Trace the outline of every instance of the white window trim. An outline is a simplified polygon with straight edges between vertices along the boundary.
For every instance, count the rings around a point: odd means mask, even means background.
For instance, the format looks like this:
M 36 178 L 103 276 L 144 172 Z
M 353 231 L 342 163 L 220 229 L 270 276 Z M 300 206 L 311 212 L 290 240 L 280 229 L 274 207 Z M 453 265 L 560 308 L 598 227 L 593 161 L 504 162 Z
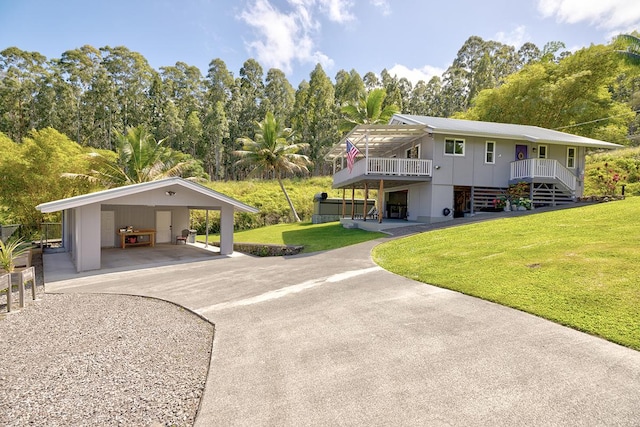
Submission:
M 541 159 L 548 159 L 549 157 L 549 150 L 548 146 L 544 144 L 540 144 L 537 149 L 538 151 L 538 158 Z M 545 155 L 545 157 L 540 157 L 541 149 L 541 147 L 544 147 Z
M 464 157 L 465 155 L 465 149 L 466 143 L 465 139 L 449 137 L 450 138 L 444 138 L 444 148 L 443 146 L 445 156 L 453 156 Z M 447 153 L 446 151 L 447 141 L 450 140 L 454 141 L 454 153 Z M 462 153 L 460 154 L 456 154 L 455 151 L 455 146 L 456 142 L 462 142 Z
M 576 167 L 577 153 L 577 148 L 575 147 L 567 147 L 566 167 L 569 169 L 575 169 Z M 569 154 L 570 150 L 573 150 L 574 153 L 573 157 L 571 157 L 573 160 L 573 166 L 569 166 L 569 162 L 570 158 Z
M 408 158 L 413 158 L 408 156 L 414 149 L 416 149 L 416 151 L 417 157 L 414 158 L 419 159 L 420 159 L 420 145 L 415 145 L 417 146 L 414 146 L 405 150 L 405 157 Z
M 485 164 L 495 164 L 496 148 L 496 142 L 494 141 L 486 141 L 485 146 L 485 154 L 484 161 L 485 159 Z M 492 161 L 487 161 L 487 156 L 490 152 L 492 154 Z M 493 144 L 493 149 L 491 152 L 488 149 L 489 144 Z

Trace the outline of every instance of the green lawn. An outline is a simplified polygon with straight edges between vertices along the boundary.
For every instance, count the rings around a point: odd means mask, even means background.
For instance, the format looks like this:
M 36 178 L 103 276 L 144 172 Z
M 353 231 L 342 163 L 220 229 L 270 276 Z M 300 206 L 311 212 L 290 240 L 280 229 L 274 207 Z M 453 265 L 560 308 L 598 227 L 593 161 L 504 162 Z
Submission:
M 620 201 L 521 217 L 507 218 L 434 231 L 385 243 L 375 248 L 373 254 L 375 261 L 386 269 L 413 279 L 458 291 L 522 310 L 635 349 L 640 351 L 640 197 Z
M 334 222 L 319 224 L 305 223 L 291 223 L 281 224 L 243 231 L 234 232 L 234 242 L 251 243 L 262 243 L 296 245 L 304 245 L 304 253 L 333 249 L 388 236 L 383 233 L 365 231 L 358 229 L 344 229 L 339 222 Z M 219 240 L 219 235 L 209 235 L 209 241 Z M 204 235 L 197 235 L 198 241 L 204 241 Z

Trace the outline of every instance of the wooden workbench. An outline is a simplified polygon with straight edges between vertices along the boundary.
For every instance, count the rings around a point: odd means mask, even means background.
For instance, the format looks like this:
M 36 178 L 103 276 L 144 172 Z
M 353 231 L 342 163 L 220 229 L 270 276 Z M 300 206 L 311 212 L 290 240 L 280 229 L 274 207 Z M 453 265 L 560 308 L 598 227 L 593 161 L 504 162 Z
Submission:
M 144 230 L 135 230 L 131 232 L 119 232 L 120 240 L 120 245 L 122 249 L 128 246 L 149 245 L 154 248 L 155 242 L 155 237 L 156 231 L 152 229 L 146 229 Z M 126 238 L 131 236 L 149 236 L 149 240 L 140 241 L 136 237 L 136 243 L 128 243 Z

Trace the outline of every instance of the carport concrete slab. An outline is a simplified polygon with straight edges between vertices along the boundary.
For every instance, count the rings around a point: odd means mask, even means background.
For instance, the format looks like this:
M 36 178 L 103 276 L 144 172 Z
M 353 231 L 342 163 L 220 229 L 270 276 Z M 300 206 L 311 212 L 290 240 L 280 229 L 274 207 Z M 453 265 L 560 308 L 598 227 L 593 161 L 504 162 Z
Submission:
M 50 253 L 44 255 L 44 265 L 45 283 L 90 276 L 102 275 L 113 271 L 128 271 L 168 265 L 182 264 L 210 259 L 214 257 L 227 258 L 219 254 L 219 248 L 211 245 L 206 246 L 200 242 L 192 244 L 158 244 L 153 247 L 145 246 L 138 246 L 123 248 L 102 248 L 101 253 L 101 269 L 77 273 L 69 253 Z M 234 255 L 241 256 L 241 254 Z

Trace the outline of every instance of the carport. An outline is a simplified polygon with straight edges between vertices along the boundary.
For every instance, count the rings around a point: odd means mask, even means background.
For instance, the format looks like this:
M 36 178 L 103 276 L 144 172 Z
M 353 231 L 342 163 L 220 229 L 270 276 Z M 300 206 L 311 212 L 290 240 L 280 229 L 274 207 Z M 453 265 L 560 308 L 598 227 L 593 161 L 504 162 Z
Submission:
M 193 209 L 220 211 L 220 254 L 227 255 L 233 253 L 234 212 L 258 213 L 257 209 L 197 183 L 176 177 L 120 187 L 40 204 L 35 208 L 44 213 L 62 212 L 62 251 L 69 253 L 77 272 L 101 269 L 101 249 L 120 246 L 120 230 L 130 229 L 148 231 L 147 241 L 148 245 L 176 243 L 176 237 L 181 235 L 183 230 L 189 229 L 189 211 Z M 130 248 L 120 249 L 125 251 Z

